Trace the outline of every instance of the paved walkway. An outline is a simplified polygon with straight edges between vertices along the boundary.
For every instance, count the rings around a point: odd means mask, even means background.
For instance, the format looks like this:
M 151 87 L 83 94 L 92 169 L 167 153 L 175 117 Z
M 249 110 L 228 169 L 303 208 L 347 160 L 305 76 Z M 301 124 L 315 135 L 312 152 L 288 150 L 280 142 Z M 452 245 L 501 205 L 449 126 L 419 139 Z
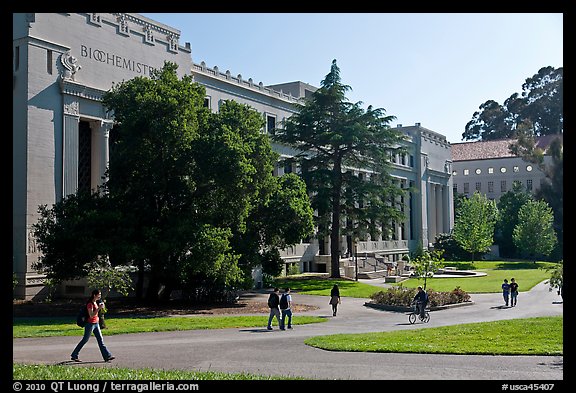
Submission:
M 554 291 L 550 292 L 547 285 L 541 283 L 528 292 L 520 292 L 517 307 L 504 307 L 501 294 L 472 294 L 473 305 L 431 312 L 430 323 L 409 324 L 406 314 L 364 307 L 365 299 L 343 297 L 337 317 L 332 317 L 327 296 L 293 295 L 294 303 L 317 305 L 319 309 L 304 313 L 328 318 L 328 322 L 295 326 L 293 330 L 281 331 L 276 328 L 272 331 L 266 330 L 267 314 L 262 316 L 262 325 L 251 328 L 132 334 L 105 336 L 106 344 L 116 357 L 113 363 L 102 363 L 95 339 L 92 337 L 81 353 L 84 364 L 114 367 L 173 369 L 235 373 L 243 372 L 267 375 L 286 375 L 325 380 L 340 379 L 363 380 L 413 380 L 417 368 L 420 379 L 439 380 L 563 380 L 563 356 L 490 356 L 333 352 L 310 347 L 302 343 L 306 337 L 340 333 L 360 333 L 425 328 L 477 322 L 545 316 L 563 315 L 562 299 Z M 79 340 L 80 336 L 13 340 L 13 361 L 21 363 L 69 364 L 69 354 Z M 382 279 L 364 281 L 384 287 Z M 266 299 L 267 293 L 253 295 Z

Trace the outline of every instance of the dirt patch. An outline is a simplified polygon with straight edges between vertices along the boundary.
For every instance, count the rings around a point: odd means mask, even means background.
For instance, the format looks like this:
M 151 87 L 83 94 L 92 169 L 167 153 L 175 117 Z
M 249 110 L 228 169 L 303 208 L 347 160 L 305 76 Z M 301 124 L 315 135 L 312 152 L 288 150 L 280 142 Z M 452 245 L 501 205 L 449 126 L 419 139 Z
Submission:
M 145 301 L 134 299 L 107 299 L 108 316 L 159 316 L 182 315 L 228 315 L 251 314 L 269 314 L 269 309 L 265 300 L 260 296 L 248 293 L 240 296 L 239 300 L 232 304 L 205 304 L 197 305 L 181 301 L 160 302 L 151 304 Z M 57 300 L 49 302 L 13 301 L 13 317 L 40 317 L 57 316 L 74 317 L 84 301 L 76 298 L 76 300 Z M 319 307 L 302 304 L 296 304 L 291 308 L 295 313 L 315 310 Z

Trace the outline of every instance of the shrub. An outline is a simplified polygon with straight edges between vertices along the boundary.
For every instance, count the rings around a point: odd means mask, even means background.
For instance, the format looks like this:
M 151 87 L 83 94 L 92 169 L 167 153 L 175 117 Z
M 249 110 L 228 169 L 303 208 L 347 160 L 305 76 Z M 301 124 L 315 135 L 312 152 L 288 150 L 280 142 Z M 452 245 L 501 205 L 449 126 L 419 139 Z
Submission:
M 385 291 L 380 291 L 373 294 L 370 297 L 375 304 L 380 304 L 384 305 L 409 307 L 416 293 L 416 289 L 399 286 L 390 288 Z M 435 307 L 450 304 L 462 303 L 470 301 L 470 295 L 459 287 L 457 287 L 450 292 L 437 292 L 431 289 L 427 290 L 427 292 L 429 299 L 429 307 Z

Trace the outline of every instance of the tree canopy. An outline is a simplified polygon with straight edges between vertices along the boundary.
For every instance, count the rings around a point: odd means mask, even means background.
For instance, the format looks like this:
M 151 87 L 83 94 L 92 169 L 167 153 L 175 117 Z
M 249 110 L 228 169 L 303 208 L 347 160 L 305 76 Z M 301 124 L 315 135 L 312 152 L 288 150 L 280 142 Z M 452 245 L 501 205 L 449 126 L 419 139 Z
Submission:
M 501 105 L 493 100 L 489 100 L 479 106 L 480 110 L 474 113 L 471 120 L 466 124 L 465 129 L 462 135 L 463 140 L 480 140 L 485 141 L 490 140 L 516 137 L 516 131 L 522 123 L 531 123 L 533 130 L 533 137 L 563 133 L 563 67 L 557 68 L 547 66 L 540 69 L 534 76 L 527 78 L 522 86 L 522 94 L 514 93 Z
M 402 150 L 403 135 L 399 131 L 390 128 L 389 124 L 395 117 L 386 115 L 384 109 L 369 107 L 363 109 L 362 102 L 349 103 L 345 94 L 351 88 L 341 82 L 340 70 L 334 59 L 330 71 L 322 81 L 321 86 L 303 104 L 296 104 L 296 113 L 287 120 L 283 127 L 276 127 L 273 140 L 291 146 L 302 152 L 293 158 L 300 166 L 302 175 L 312 199 L 312 205 L 316 212 L 316 222 L 319 238 L 330 233 L 331 247 L 331 277 L 339 277 L 340 239 L 343 212 L 353 227 L 347 230 L 353 237 L 359 237 L 366 233 L 377 235 L 383 226 L 389 226 L 392 220 L 402 220 L 399 203 L 402 190 L 392 180 L 388 173 L 391 154 Z M 361 169 L 371 174 L 361 181 L 354 168 Z
M 247 255 L 247 251 L 262 255 L 267 251 L 296 243 L 309 234 L 312 215 L 304 184 L 300 179 L 276 180 L 272 175 L 273 165 L 278 156 L 273 152 L 267 135 L 261 132 L 264 122 L 260 114 L 246 105 L 231 101 L 224 101 L 216 114 L 203 107 L 205 89 L 186 75 L 179 79 L 176 72 L 178 66 L 167 61 L 163 68 L 153 72 L 151 78 L 139 77 L 117 84 L 103 96 L 103 101 L 114 117 L 115 125 L 111 132 L 111 151 L 107 179 L 100 192 L 89 195 L 73 195 L 54 205 L 52 209 L 43 208 L 37 227 L 37 234 L 42 252 L 41 267 L 49 276 L 75 278 L 85 275 L 88 264 L 109 258 L 113 265 L 136 265 L 139 272 L 137 292 L 141 296 L 144 270 L 149 272 L 149 297 L 169 296 L 173 289 L 185 289 L 189 294 L 210 293 L 206 288 L 232 288 L 251 284 L 251 269 L 263 259 Z M 274 216 L 268 209 L 277 209 L 280 204 L 284 208 L 278 216 L 287 221 L 269 220 L 258 227 L 249 218 Z M 69 251 L 62 248 L 69 244 L 74 245 Z M 247 238 L 249 231 L 259 234 Z M 106 223 L 109 231 L 101 230 Z M 109 218 L 100 222 L 101 216 Z
M 464 250 L 473 254 L 482 254 L 488 251 L 493 242 L 494 231 L 498 216 L 498 210 L 495 201 L 489 199 L 484 195 L 477 191 L 469 198 L 463 200 L 454 223 L 453 233 L 453 237 L 456 241 Z

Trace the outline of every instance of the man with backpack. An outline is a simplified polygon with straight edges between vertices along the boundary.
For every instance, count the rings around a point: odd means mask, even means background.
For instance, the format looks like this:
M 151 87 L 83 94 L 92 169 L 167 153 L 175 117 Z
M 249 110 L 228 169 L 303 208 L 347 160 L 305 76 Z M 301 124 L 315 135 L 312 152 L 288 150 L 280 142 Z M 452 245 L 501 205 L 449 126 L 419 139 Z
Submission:
M 276 317 L 277 320 L 280 327 L 282 327 L 280 316 L 279 301 L 279 289 L 275 287 L 273 293 L 271 293 L 268 299 L 268 307 L 270 308 L 270 312 L 268 322 L 267 329 L 272 331 L 272 326 L 271 326 L 273 318 Z
M 290 288 L 286 287 L 284 292 L 281 296 L 280 300 L 281 320 L 280 329 L 284 331 L 286 326 L 285 324 L 286 316 L 288 316 L 288 323 L 287 328 L 292 330 L 292 315 L 291 306 L 292 300 L 290 292 Z

